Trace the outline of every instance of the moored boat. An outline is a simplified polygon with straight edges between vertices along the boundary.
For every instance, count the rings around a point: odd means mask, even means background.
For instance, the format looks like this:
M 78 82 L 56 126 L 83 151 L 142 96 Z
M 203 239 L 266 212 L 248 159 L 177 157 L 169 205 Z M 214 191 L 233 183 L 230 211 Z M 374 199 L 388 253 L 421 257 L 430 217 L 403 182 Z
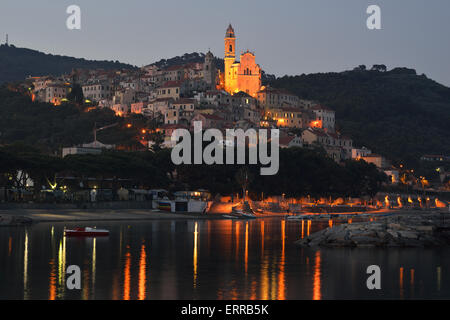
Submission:
M 65 228 L 64 233 L 66 237 L 93 237 L 106 236 L 110 235 L 108 230 L 92 228 L 88 227 L 82 227 L 80 228 L 70 229 L 66 229 Z

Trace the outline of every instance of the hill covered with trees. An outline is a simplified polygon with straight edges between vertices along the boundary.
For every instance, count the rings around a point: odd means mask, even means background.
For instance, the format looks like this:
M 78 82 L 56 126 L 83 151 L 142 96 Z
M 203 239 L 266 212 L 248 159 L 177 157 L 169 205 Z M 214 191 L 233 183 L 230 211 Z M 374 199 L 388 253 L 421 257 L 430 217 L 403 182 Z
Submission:
M 0 144 L 22 143 L 27 145 L 31 145 L 43 151 L 50 153 L 60 152 L 62 147 L 69 147 L 80 144 L 92 142 L 94 138 L 93 133 L 94 127 L 98 128 L 118 123 L 114 126 L 98 133 L 98 140 L 106 144 L 124 145 L 132 148 L 139 145 L 139 128 L 147 126 L 145 117 L 139 116 L 131 117 L 127 119 L 119 117 L 110 109 L 92 109 L 90 112 L 87 106 L 72 102 L 68 102 L 58 106 L 47 103 L 32 102 L 30 97 L 21 92 L 12 91 L 5 86 L 0 86 Z M 127 126 L 130 122 L 134 123 L 131 129 Z
M 377 65 L 368 71 L 365 66 L 360 66 L 351 71 L 336 73 L 323 73 L 295 76 L 285 76 L 270 82 L 273 87 L 284 88 L 305 99 L 315 100 L 335 110 L 337 125 L 340 131 L 351 136 L 356 146 L 366 146 L 374 152 L 382 154 L 393 160 L 404 161 L 413 165 L 417 163 L 423 154 L 450 154 L 450 89 L 428 78 L 424 75 L 417 75 L 415 70 L 404 68 L 397 68 L 387 71 L 385 66 Z
M 214 194 L 218 193 L 223 194 L 238 193 L 242 191 L 242 183 L 238 177 L 243 171 L 248 179 L 249 195 L 256 199 L 263 194 L 267 196 L 284 194 L 288 197 L 295 196 L 351 196 L 355 197 L 375 195 L 387 177 L 378 171 L 374 165 L 361 161 L 347 161 L 343 166 L 324 156 L 319 150 L 311 150 L 299 148 L 285 149 L 280 150 L 280 172 L 274 176 L 261 176 L 257 165 L 246 166 L 238 165 L 187 165 L 175 166 L 171 160 L 171 150 L 165 149 L 154 152 L 147 151 L 141 152 L 106 151 L 99 155 L 72 155 L 62 158 L 49 155 L 41 152 L 35 148 L 21 144 L 14 144 L 7 146 L 0 146 L 0 186 L 12 187 L 19 171 L 27 172 L 39 185 L 47 185 L 56 175 L 75 177 L 81 181 L 87 177 L 96 177 L 100 180 L 112 179 L 118 183 L 116 187 L 120 188 L 119 179 L 127 179 L 131 185 L 149 188 L 165 188 L 174 191 L 206 188 Z M 80 186 L 76 183 L 69 188 L 74 192 Z M 173 174 L 176 168 L 177 174 Z
M 7 82 L 21 81 L 30 76 L 35 76 L 52 75 L 57 76 L 62 74 L 69 73 L 75 68 L 86 69 L 102 69 L 106 70 L 125 69 L 131 69 L 136 67 L 116 61 L 97 61 L 58 55 L 47 54 L 34 50 L 23 48 L 18 48 L 12 45 L 0 45 L 0 84 Z

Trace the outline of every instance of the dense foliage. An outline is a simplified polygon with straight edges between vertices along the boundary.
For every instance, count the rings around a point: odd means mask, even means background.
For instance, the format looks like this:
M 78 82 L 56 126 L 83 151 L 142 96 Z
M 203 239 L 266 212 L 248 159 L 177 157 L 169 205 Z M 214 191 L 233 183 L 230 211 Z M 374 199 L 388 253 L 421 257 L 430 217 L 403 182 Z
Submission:
M 63 158 L 48 156 L 31 147 L 23 145 L 12 145 L 0 148 L 0 177 L 3 177 L 0 186 L 12 182 L 5 177 L 16 177 L 19 170 L 26 172 L 41 185 L 47 185 L 56 175 L 76 177 L 81 181 L 88 178 L 107 179 L 132 179 L 132 186 L 150 188 L 167 188 L 173 190 L 207 189 L 214 193 L 228 194 L 242 192 L 241 182 L 237 177 L 240 170 L 247 170 L 249 194 L 258 199 L 262 192 L 265 196 L 285 194 L 289 196 L 351 196 L 374 195 L 379 189 L 386 176 L 371 165 L 363 161 L 349 161 L 341 166 L 325 156 L 320 151 L 296 148 L 280 150 L 280 171 L 275 176 L 260 176 L 259 166 L 223 165 L 188 165 L 174 166 L 171 160 L 170 150 L 161 150 L 157 152 L 132 152 L 110 151 L 97 155 L 74 155 Z
M 87 112 L 82 105 L 71 103 L 66 103 L 56 107 L 51 104 L 46 103 L 32 102 L 29 96 L 9 90 L 5 87 L 0 87 L 0 144 L 8 144 L 16 142 L 20 142 L 38 147 L 49 152 L 59 151 L 63 147 L 70 147 L 79 144 L 92 142 L 94 138 L 93 133 L 94 127 L 98 128 L 118 122 L 117 126 L 98 132 L 98 140 L 106 144 L 118 144 L 130 145 L 137 142 L 136 136 L 139 134 L 136 126 L 128 129 L 124 123 L 131 120 L 118 117 L 109 109 L 97 109 Z M 137 122 L 145 122 L 138 116 L 131 119 Z
M 57 76 L 69 73 L 75 68 L 86 69 L 102 69 L 106 70 L 127 69 L 136 68 L 128 64 L 124 64 L 117 61 L 93 61 L 64 56 L 48 54 L 29 49 L 21 48 L 17 48 L 13 46 L 0 45 L 0 84 L 7 82 L 21 81 L 30 76 L 37 76 L 52 75 Z
M 282 77 L 270 83 L 275 87 L 284 88 L 305 99 L 310 99 L 318 101 L 336 111 L 337 124 L 341 131 L 351 136 L 357 146 L 364 146 L 393 160 L 404 161 L 411 165 L 416 165 L 422 155 L 427 154 L 450 154 L 450 89 L 429 79 L 424 75 L 417 75 L 414 70 L 403 68 L 397 68 L 386 72 L 384 65 L 377 66 L 368 71 L 363 65 L 354 70 L 340 73 L 325 73 Z

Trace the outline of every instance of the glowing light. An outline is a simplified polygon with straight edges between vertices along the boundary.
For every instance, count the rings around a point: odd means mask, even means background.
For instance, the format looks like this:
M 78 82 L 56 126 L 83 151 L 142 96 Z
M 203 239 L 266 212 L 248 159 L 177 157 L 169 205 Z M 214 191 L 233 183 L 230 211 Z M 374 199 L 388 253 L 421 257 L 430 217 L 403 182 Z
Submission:
M 123 300 L 130 300 L 130 282 L 131 280 L 130 275 L 131 259 L 131 255 L 129 251 L 128 251 L 125 256 L 126 259 L 124 273 L 124 287 Z
M 145 246 L 146 245 L 142 244 L 141 249 L 141 253 L 139 265 L 139 292 L 138 299 L 141 300 L 145 300 L 146 294 L 146 255 Z
M 244 254 L 245 268 L 245 274 L 247 277 L 248 267 L 248 226 L 248 222 L 246 222 L 245 237 L 245 250 Z
M 320 271 L 321 265 L 321 260 L 320 251 L 317 251 L 315 256 L 315 260 L 313 282 L 313 300 L 321 300 L 321 269 Z
M 264 221 L 261 221 L 261 228 L 260 226 L 261 230 L 261 255 L 264 255 L 264 237 L 265 231 L 264 226 L 265 228 L 264 223 Z
M 400 267 L 399 274 L 399 281 L 400 293 L 400 297 L 403 298 L 403 267 Z
M 285 246 L 286 230 L 285 226 L 287 221 L 283 220 L 281 222 L 281 227 L 282 247 L 280 260 L 279 267 L 278 290 L 277 300 L 285 300 L 285 274 L 284 270 L 285 266 Z
M 23 280 L 24 284 L 24 299 L 28 299 L 28 295 L 27 297 L 28 292 L 27 288 L 28 282 L 28 249 L 29 245 L 28 240 L 28 233 L 26 230 L 25 235 L 24 254 L 24 276 Z M 10 252 L 11 250 L 11 237 L 10 239 Z
M 93 287 L 95 285 L 96 269 L 96 238 L 93 239 L 92 256 L 92 283 Z
M 438 199 L 437 197 L 435 200 L 435 204 L 436 208 L 446 208 L 446 204 Z
M 197 285 L 197 278 L 198 258 L 198 222 L 195 222 L 194 237 L 194 241 L 193 260 L 193 283 L 195 289 Z
M 301 235 L 302 240 L 304 237 L 304 220 L 302 220 Z
M 49 263 L 51 268 L 50 272 L 49 283 L 49 300 L 55 300 L 56 298 L 56 268 L 55 264 L 54 259 L 51 259 Z

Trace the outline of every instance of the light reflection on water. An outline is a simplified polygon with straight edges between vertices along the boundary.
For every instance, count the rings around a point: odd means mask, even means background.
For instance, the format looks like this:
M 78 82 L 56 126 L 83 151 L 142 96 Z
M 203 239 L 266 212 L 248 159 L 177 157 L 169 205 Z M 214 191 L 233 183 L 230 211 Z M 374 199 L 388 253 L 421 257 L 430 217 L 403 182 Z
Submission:
M 106 222 L 97 225 L 111 231 L 109 238 L 83 239 L 64 238 L 63 234 L 64 226 L 73 228 L 74 224 L 40 224 L 25 228 L 0 228 L 0 299 L 6 299 L 183 299 L 351 299 L 371 299 L 450 298 L 450 283 L 446 281 L 449 270 L 450 252 L 449 248 L 431 249 L 346 249 L 342 248 L 314 250 L 294 246 L 294 241 L 326 227 L 337 225 L 337 221 L 287 221 L 275 218 L 248 221 L 217 220 L 136 222 L 130 223 Z M 369 291 L 366 287 L 366 267 L 372 264 L 380 265 L 382 273 L 382 291 Z M 82 269 L 81 290 L 68 290 L 65 285 L 67 267 L 74 264 Z

